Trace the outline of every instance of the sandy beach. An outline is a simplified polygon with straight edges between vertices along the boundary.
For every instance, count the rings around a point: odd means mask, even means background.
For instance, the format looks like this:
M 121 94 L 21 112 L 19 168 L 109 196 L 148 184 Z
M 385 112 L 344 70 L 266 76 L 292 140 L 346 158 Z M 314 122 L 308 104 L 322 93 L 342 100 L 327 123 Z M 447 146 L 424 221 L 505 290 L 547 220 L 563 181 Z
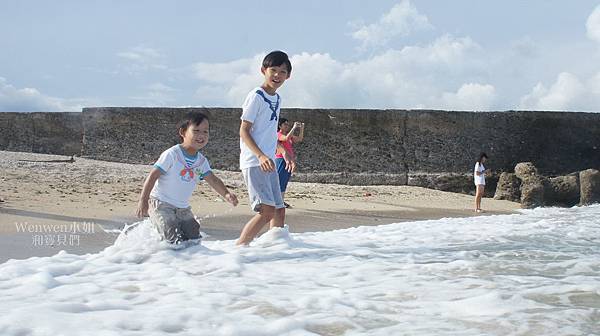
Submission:
M 99 161 L 75 157 L 74 162 L 66 162 L 70 157 L 40 154 L 0 151 L 0 262 L 13 259 L 52 255 L 61 250 L 79 254 L 97 252 L 112 244 L 123 226 L 139 221 L 134 215 L 143 180 L 152 166 Z M 520 204 L 506 201 L 498 201 L 487 198 L 483 200 L 484 214 L 476 214 L 472 211 L 474 198 L 472 196 L 406 186 L 352 186 L 291 182 L 285 199 L 293 206 L 287 212 L 286 222 L 292 232 L 326 231 L 366 225 L 376 225 L 453 217 L 481 216 L 514 213 Z M 215 172 L 240 199 L 240 205 L 234 208 L 225 202 L 205 184 L 199 185 L 191 201 L 193 210 L 200 222 L 206 240 L 235 239 L 252 213 L 248 206 L 246 191 L 240 173 L 215 170 Z

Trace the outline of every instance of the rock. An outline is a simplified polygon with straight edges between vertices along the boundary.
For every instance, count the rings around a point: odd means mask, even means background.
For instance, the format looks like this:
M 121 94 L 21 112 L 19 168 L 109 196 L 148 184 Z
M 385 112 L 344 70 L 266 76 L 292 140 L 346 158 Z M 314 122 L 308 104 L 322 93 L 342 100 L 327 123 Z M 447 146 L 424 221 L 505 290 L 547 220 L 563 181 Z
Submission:
M 544 204 L 544 186 L 545 182 L 543 178 L 535 176 L 523 179 L 521 187 L 521 208 L 533 208 L 545 205 Z
M 579 173 L 580 187 L 580 205 L 589 205 L 595 203 L 600 203 L 600 171 L 595 169 L 587 169 Z
M 520 188 L 522 184 L 515 174 L 503 172 L 500 176 L 494 197 L 494 199 L 499 200 L 507 200 L 515 202 L 519 202 L 521 198 L 521 192 Z
M 518 163 L 515 167 L 515 174 L 519 179 L 523 180 L 530 177 L 539 175 L 537 169 L 532 162 L 520 162 L 522 163 Z
M 580 194 L 579 175 L 568 175 L 566 176 L 561 176 L 547 179 L 548 181 L 545 192 L 544 199 L 546 205 L 573 206 L 578 204 L 580 199 Z

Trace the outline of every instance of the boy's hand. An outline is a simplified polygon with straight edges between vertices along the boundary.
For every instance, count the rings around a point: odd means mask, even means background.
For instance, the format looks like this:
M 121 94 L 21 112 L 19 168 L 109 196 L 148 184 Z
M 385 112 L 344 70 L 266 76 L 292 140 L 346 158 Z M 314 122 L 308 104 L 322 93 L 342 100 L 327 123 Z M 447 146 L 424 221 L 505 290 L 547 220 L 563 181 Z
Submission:
M 148 217 L 148 210 L 149 206 L 148 204 L 148 200 L 145 201 L 141 200 L 140 201 L 136 212 L 136 216 L 139 218 Z
M 234 206 L 237 206 L 238 202 L 236 195 L 230 192 L 227 192 L 224 197 L 226 200 L 228 202 Z
M 260 164 L 261 170 L 265 172 L 271 172 L 275 171 L 275 165 L 273 161 L 268 157 L 264 155 L 262 155 L 258 157 Z

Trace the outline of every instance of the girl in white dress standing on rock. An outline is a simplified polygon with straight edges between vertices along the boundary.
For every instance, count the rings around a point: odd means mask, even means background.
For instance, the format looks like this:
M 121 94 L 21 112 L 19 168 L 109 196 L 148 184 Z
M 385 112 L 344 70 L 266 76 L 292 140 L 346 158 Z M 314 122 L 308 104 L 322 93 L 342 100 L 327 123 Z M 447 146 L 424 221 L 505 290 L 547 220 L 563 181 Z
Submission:
M 485 187 L 485 174 L 487 170 L 485 169 L 484 164 L 488 156 L 484 153 L 481 153 L 475 165 L 474 170 L 474 182 L 476 186 L 475 211 L 478 212 L 482 212 L 481 205 L 481 200 L 483 196 Z

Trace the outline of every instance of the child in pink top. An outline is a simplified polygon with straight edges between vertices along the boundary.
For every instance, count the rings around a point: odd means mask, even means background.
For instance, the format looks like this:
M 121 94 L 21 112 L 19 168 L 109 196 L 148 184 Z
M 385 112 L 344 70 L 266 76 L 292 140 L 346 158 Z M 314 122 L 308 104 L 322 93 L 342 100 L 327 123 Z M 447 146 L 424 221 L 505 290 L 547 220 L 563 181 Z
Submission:
M 291 168 L 288 162 L 295 163 L 296 159 L 293 144 L 303 141 L 304 133 L 304 123 L 296 122 L 291 126 L 286 118 L 279 118 L 278 125 L 278 144 L 276 158 L 276 163 L 277 169 L 279 176 L 280 188 L 283 198 L 292 173 L 295 169 L 295 164 Z M 295 131 L 299 129 L 299 135 L 294 135 Z M 285 206 L 289 208 L 289 204 L 284 202 Z

